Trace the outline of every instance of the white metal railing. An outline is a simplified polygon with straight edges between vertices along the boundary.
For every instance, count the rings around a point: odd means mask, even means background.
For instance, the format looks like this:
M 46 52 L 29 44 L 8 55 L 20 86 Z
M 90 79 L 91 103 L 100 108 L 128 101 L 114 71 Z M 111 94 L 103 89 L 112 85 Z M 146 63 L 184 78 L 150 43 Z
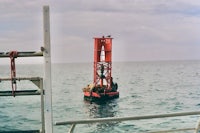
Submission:
M 150 133 L 167 133 L 174 132 L 187 131 L 196 130 L 195 128 L 183 128 L 181 129 L 177 129 L 167 130 L 159 131 L 147 132 Z M 195 131 L 195 132 L 196 132 L 197 131 Z
M 82 124 L 99 123 L 116 122 L 126 121 L 135 120 L 143 120 L 148 119 L 163 118 L 172 117 L 187 116 L 196 115 L 200 115 L 200 111 L 195 111 L 193 112 L 186 112 L 174 113 L 164 114 L 152 115 L 138 116 L 126 117 L 110 118 L 101 118 L 91 119 L 75 120 L 60 122 L 55 122 L 55 125 L 72 125 L 69 131 L 69 133 L 73 133 L 74 129 L 77 124 Z M 191 128 L 178 129 L 170 130 L 160 131 L 152 132 L 149 133 L 159 133 L 174 132 L 181 131 L 194 130 L 194 133 L 198 133 L 200 126 L 200 122 L 198 122 L 196 126 L 197 127 Z

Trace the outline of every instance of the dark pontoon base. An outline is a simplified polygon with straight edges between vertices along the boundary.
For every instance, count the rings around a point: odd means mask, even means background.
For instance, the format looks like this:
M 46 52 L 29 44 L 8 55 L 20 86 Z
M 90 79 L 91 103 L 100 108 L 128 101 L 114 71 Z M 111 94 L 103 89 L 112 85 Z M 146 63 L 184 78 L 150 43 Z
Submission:
M 104 101 L 111 100 L 117 98 L 119 98 L 119 95 L 115 95 L 111 97 L 107 96 L 101 96 L 100 98 L 96 97 L 86 96 L 84 96 L 84 99 L 88 101 Z

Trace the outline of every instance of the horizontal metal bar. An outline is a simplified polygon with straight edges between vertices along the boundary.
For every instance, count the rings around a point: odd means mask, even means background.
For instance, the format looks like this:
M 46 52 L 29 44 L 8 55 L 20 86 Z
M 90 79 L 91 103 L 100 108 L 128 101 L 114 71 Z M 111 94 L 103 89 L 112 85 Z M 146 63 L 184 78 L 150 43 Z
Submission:
M 41 81 L 39 80 L 43 78 L 40 77 L 18 77 L 14 78 L 14 79 L 19 81 L 22 80 L 26 80 L 37 81 Z M 9 81 L 13 79 L 10 78 L 0 78 L 0 82 L 3 81 Z
M 34 52 L 30 51 L 32 52 L 17 52 L 17 57 L 34 57 L 43 56 L 43 52 L 36 52 L 32 51 Z M 3 58 L 10 57 L 9 52 L 0 52 L 0 58 Z
M 40 130 L 27 130 L 25 131 L 0 131 L 0 133 L 40 133 Z
M 148 132 L 149 133 L 164 133 L 175 132 L 184 131 L 195 130 L 195 128 L 184 128 L 182 129 L 178 129 L 166 130 L 160 131 Z
M 40 90 L 18 90 L 14 92 L 15 96 L 22 96 L 35 95 L 40 95 L 41 91 L 40 93 Z M 0 96 L 13 96 L 13 92 L 11 91 L 0 91 Z
M 55 122 L 55 125 L 60 125 L 75 124 L 81 124 L 96 123 L 102 122 L 104 123 L 114 121 L 122 121 L 137 120 L 151 119 L 158 118 L 174 117 L 182 116 L 195 115 L 200 115 L 200 111 L 196 111 L 194 112 L 186 112 L 176 113 L 164 114 L 152 115 L 140 116 L 126 117 L 110 118 L 104 118 L 90 119 L 78 120 L 74 120 L 62 122 Z

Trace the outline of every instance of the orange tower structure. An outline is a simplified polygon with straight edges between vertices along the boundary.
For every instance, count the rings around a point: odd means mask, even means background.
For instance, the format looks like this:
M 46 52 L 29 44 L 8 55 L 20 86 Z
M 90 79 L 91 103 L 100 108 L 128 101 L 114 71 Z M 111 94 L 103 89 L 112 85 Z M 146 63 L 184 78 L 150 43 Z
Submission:
M 87 100 L 89 97 L 91 101 L 91 99 L 105 99 L 103 100 L 115 98 L 119 97 L 119 92 L 117 91 L 118 87 L 117 83 L 115 83 L 113 82 L 112 73 L 112 38 L 103 36 L 102 38 L 94 38 L 94 71 L 93 84 L 88 85 L 87 87 L 83 89 L 84 93 L 84 96 Z
M 95 87 L 99 87 L 100 86 L 101 88 L 105 85 L 106 88 L 105 89 L 106 92 L 111 90 L 111 79 L 112 61 L 112 38 L 107 38 L 101 37 L 103 38 L 94 38 L 94 80 L 93 80 Z

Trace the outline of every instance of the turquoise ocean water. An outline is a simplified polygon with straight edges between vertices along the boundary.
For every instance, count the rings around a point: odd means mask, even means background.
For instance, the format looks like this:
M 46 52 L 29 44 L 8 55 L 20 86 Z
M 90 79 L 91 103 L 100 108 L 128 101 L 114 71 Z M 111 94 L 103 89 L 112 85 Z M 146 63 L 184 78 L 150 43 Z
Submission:
M 83 100 L 83 95 L 82 88 L 93 81 L 93 68 L 92 63 L 82 63 L 54 64 L 52 65 L 53 111 L 53 117 L 54 121 L 61 121 L 98 118 L 111 117 L 122 117 L 169 113 L 195 111 L 200 111 L 200 61 L 157 61 L 153 62 L 135 62 L 113 63 L 113 75 L 114 81 L 118 83 L 120 94 L 119 98 L 102 104 L 90 103 Z M 22 97 L 0 97 L 0 131 L 21 130 L 29 129 L 33 130 L 41 128 L 40 111 L 40 96 L 24 96 Z M 76 125 L 74 132 L 77 133 L 120 133 L 144 132 L 182 128 L 191 127 L 195 127 L 200 116 L 186 116 L 184 117 L 168 118 L 147 120 L 104 123 L 100 123 L 81 125 Z M 43 65 L 17 65 L 17 76 L 20 77 L 43 76 Z M 37 89 L 37 87 L 28 81 L 21 81 L 17 83 L 18 89 Z M 0 67 L 0 77 L 10 77 L 10 70 L 9 66 L 4 65 Z M 54 126 L 54 133 L 60 133 L 67 132 L 70 126 Z M 11 90 L 11 83 L 7 81 L 5 82 L 0 82 L 0 90 Z

